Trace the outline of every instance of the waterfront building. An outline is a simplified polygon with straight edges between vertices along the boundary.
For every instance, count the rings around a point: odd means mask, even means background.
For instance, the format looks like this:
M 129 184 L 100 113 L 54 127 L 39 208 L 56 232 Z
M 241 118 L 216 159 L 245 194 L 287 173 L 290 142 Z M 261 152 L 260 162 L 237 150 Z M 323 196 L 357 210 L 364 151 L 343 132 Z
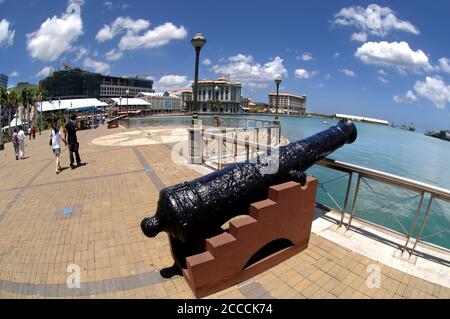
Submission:
M 122 115 L 126 114 L 131 115 L 143 115 L 151 113 L 151 104 L 141 98 L 113 98 L 109 100 L 112 102 L 112 103 L 117 109 L 116 115 Z
M 180 99 L 181 106 L 183 110 L 187 110 L 189 105 L 189 102 L 193 100 L 193 96 L 192 89 L 181 89 L 177 90 L 173 90 L 168 92 L 179 97 Z
M 50 97 L 55 98 L 67 99 L 80 98 L 96 98 L 105 101 L 110 98 L 129 97 L 133 97 L 141 92 L 153 92 L 153 81 L 137 78 L 117 77 L 105 75 L 98 73 L 94 73 L 75 68 L 76 69 L 65 68 L 65 69 L 52 72 L 49 76 L 40 82 L 40 86 L 47 91 Z
M 6 88 L 8 84 L 8 76 L 0 73 L 0 86 L 2 86 Z
M 202 80 L 198 82 L 198 102 L 199 112 L 217 112 L 219 108 L 224 113 L 236 113 L 240 112 L 241 100 L 241 90 L 242 86 L 239 80 L 234 83 L 222 77 L 216 80 Z
M 301 96 L 289 93 L 279 93 L 279 100 L 278 104 L 279 108 L 278 112 L 282 114 L 284 113 L 289 114 L 294 114 L 303 116 L 306 112 L 306 95 Z M 269 104 L 274 110 L 276 107 L 276 102 L 277 96 L 276 92 L 269 92 Z
M 155 93 L 141 92 L 135 97 L 141 98 L 147 102 L 151 104 L 151 111 L 161 113 L 168 113 L 179 112 L 183 111 L 183 107 L 181 103 L 181 99 L 178 95 L 172 94 L 168 92 L 159 93 Z

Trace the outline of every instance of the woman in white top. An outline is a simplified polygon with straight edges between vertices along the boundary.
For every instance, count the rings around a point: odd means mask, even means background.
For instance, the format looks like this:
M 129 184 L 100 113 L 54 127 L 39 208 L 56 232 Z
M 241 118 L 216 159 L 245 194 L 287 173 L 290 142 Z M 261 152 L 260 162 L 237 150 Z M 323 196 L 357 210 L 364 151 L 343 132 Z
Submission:
M 53 123 L 51 132 L 49 136 L 51 137 L 51 144 L 54 155 L 55 153 L 56 159 L 56 174 L 60 173 L 62 169 L 61 168 L 60 161 L 61 147 L 60 145 L 61 139 L 65 144 L 67 147 L 67 143 L 66 141 L 60 132 L 60 131 L 57 124 Z

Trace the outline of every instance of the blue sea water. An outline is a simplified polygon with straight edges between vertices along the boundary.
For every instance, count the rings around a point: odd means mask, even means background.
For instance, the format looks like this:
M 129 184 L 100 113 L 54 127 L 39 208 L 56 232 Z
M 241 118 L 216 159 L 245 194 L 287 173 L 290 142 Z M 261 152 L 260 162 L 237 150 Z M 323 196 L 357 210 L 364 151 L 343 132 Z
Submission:
M 355 122 L 358 132 L 357 140 L 353 144 L 345 145 L 330 155 L 330 158 L 408 178 L 443 188 L 450 189 L 450 142 L 426 136 L 422 133 L 409 131 L 386 126 Z M 357 199 L 355 216 L 384 226 L 406 234 L 410 229 L 415 217 L 420 199 L 418 193 L 375 181 L 365 179 L 361 184 L 360 192 Z M 450 249 L 450 203 L 442 200 L 433 200 L 429 217 L 425 225 L 422 236 L 423 240 Z M 337 123 L 337 120 L 323 119 L 312 119 L 293 117 L 281 117 L 282 134 L 292 142 L 315 134 Z M 347 176 L 324 185 L 325 189 L 342 208 L 344 200 Z M 346 174 L 315 165 L 308 173 L 318 177 L 320 184 Z M 319 189 L 317 201 L 335 208 L 339 208 L 323 189 Z M 417 234 L 424 217 L 429 197 L 425 196 L 418 222 L 412 233 Z M 354 177 L 351 190 L 354 191 L 356 182 Z M 349 201 L 347 212 L 351 210 L 352 201 Z M 254 118 L 262 119 L 266 117 L 258 116 Z M 330 125 L 323 124 L 326 120 Z M 418 196 L 408 200 L 406 199 L 414 196 Z

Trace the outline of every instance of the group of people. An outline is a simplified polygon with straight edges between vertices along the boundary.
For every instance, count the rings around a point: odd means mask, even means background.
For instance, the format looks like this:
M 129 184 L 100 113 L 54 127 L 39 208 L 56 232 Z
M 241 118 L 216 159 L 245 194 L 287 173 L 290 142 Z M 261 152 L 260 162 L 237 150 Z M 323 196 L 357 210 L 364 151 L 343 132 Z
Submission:
M 76 121 L 76 115 L 72 114 L 64 129 L 63 133 L 61 133 L 60 127 L 58 122 L 53 122 L 50 134 L 49 135 L 50 139 L 49 144 L 56 159 L 56 174 L 58 174 L 62 171 L 60 155 L 61 155 L 61 141 L 67 146 L 69 151 L 70 167 L 72 170 L 79 166 L 85 165 L 81 160 L 79 153 L 79 143 L 77 139 L 77 133 L 78 127 Z M 25 134 L 22 127 L 15 128 L 12 137 L 16 160 L 23 160 L 25 157 Z M 31 137 L 35 138 L 36 130 L 35 128 L 28 130 L 31 141 Z
M 56 174 L 59 174 L 62 170 L 60 157 L 61 151 L 61 140 L 66 146 L 68 145 L 70 163 L 70 167 L 72 170 L 79 166 L 83 166 L 79 153 L 79 143 L 77 139 L 77 130 L 76 115 L 72 114 L 69 121 L 65 126 L 64 131 L 64 136 L 61 134 L 59 126 L 57 122 L 54 122 L 49 136 L 51 138 L 49 143 L 55 156 L 56 160 Z
M 12 141 L 14 148 L 16 160 L 19 160 L 19 157 L 22 161 L 25 157 L 25 134 L 21 126 L 19 126 L 19 129 L 15 128 L 14 129 L 12 136 Z

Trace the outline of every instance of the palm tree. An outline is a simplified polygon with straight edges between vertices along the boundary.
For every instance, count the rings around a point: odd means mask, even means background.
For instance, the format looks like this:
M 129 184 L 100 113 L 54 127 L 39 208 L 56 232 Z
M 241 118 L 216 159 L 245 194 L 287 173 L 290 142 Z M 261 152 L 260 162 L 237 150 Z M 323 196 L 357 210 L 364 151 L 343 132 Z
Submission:
M 9 105 L 13 107 L 13 110 L 14 108 L 16 112 L 15 121 L 15 126 L 17 129 L 17 118 L 19 114 L 18 109 L 18 105 L 20 100 L 19 96 L 15 90 L 14 89 L 10 89 L 8 97 Z M 9 116 L 10 118 L 10 115 Z M 10 122 L 10 119 L 9 120 Z
M 21 93 L 20 96 L 20 101 L 22 102 L 23 108 L 21 120 L 22 125 L 24 122 L 24 113 L 27 113 L 28 111 L 28 107 L 30 91 L 26 88 L 24 88 Z M 28 120 L 27 123 L 29 124 Z
M 8 99 L 8 93 L 6 87 L 1 86 L 0 89 L 0 150 L 3 150 L 4 146 L 3 145 L 3 120 L 2 107 L 7 105 Z

